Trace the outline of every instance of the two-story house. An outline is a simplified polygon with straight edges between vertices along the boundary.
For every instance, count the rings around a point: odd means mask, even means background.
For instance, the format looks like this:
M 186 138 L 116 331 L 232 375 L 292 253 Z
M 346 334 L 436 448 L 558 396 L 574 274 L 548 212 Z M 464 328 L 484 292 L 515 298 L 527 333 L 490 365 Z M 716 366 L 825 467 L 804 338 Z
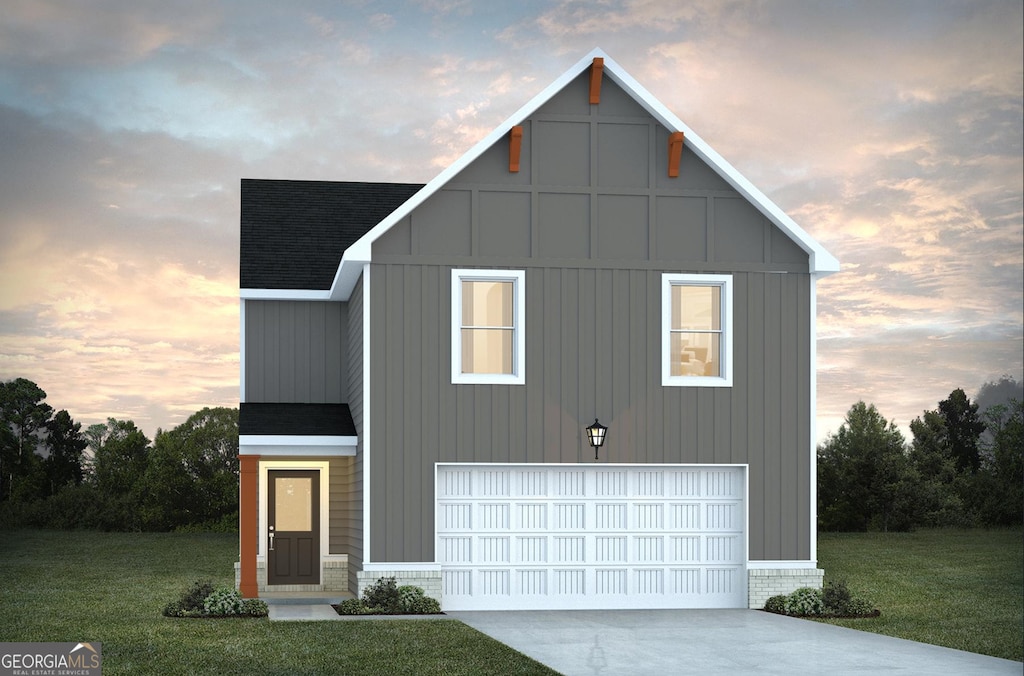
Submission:
M 815 284 L 838 269 L 838 261 L 604 53 L 590 53 L 427 185 L 243 179 L 241 213 L 241 550 L 237 581 L 247 597 L 282 590 L 360 590 L 383 575 L 423 587 L 449 609 L 759 607 L 769 595 L 822 582 L 815 556 Z M 596 420 L 607 427 L 603 446 L 592 448 L 585 429 Z

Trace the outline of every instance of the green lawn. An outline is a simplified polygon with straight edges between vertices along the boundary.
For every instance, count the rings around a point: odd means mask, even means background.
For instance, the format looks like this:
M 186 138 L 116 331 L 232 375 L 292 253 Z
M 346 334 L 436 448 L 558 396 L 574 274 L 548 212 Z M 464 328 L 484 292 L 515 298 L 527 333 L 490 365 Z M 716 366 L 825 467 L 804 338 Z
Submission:
M 365 622 L 272 623 L 266 620 L 195 620 L 163 618 L 160 609 L 198 577 L 230 585 L 232 564 L 237 557 L 237 535 L 125 534 L 21 531 L 0 533 L 0 641 L 97 641 L 103 644 L 104 674 L 141 673 L 528 674 L 556 673 L 461 623 L 446 620 Z M 1024 660 L 1024 541 L 1020 530 L 943 530 L 901 534 L 819 534 L 819 563 L 829 579 L 845 578 L 855 595 L 866 597 L 883 611 L 880 619 L 830 620 L 834 624 L 1017 660 Z
M 820 533 L 818 541 L 819 566 L 825 570 L 826 579 L 846 579 L 852 593 L 872 601 L 883 612 L 880 618 L 851 620 L 827 620 L 833 624 L 1015 660 L 1024 660 L 1024 535 L 1020 529 L 972 530 L 929 530 L 912 533 Z
M 232 584 L 232 563 L 237 557 L 237 535 L 128 534 L 19 531 L 0 533 L 0 641 L 101 641 L 104 673 L 217 674 L 551 674 L 557 673 L 459 622 L 452 620 L 270 623 L 267 619 L 227 620 L 175 619 L 161 617 L 162 606 L 174 599 L 195 579 L 208 578 L 217 583 Z

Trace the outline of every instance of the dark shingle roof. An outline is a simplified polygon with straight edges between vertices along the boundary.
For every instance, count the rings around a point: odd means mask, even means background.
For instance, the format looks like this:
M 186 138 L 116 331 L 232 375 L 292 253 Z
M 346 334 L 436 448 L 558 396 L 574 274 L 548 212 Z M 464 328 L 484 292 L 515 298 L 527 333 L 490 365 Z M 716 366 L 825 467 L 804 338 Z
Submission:
M 240 287 L 250 289 L 330 289 L 344 250 L 423 187 L 418 184 L 241 179 Z
M 239 433 L 243 435 L 291 435 L 356 436 L 356 429 L 347 404 L 258 403 L 241 403 L 239 414 Z

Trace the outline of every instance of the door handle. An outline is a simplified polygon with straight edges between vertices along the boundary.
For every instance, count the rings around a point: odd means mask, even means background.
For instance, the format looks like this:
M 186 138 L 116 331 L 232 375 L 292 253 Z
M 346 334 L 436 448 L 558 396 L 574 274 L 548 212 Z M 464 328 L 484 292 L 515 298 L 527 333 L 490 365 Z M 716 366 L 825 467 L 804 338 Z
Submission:
M 274 551 L 274 527 L 270 525 L 269 530 L 269 551 Z

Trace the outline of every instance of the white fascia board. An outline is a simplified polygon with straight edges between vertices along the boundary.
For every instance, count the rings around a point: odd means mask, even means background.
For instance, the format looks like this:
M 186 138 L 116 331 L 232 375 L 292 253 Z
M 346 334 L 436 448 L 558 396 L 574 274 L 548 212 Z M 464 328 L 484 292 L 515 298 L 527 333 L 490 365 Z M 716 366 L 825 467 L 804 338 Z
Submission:
M 770 220 L 790 236 L 810 256 L 810 272 L 822 275 L 839 272 L 839 262 L 772 201 L 676 116 L 625 71 L 612 59 L 605 57 L 604 70 L 610 79 L 628 92 L 649 113 L 670 130 L 684 132 L 685 145 L 712 168 L 738 192 L 750 201 Z
M 332 300 L 330 290 L 324 290 L 278 289 L 252 289 L 244 288 L 240 290 L 240 298 L 243 300 L 286 300 L 309 301 L 325 301 Z
M 748 570 L 808 570 L 817 568 L 817 560 L 811 560 L 803 561 L 797 560 L 750 560 L 747 564 Z
M 358 440 L 357 436 L 295 435 L 239 435 L 239 455 L 312 456 L 320 457 L 327 456 L 346 456 L 355 455 Z
M 418 563 L 404 562 L 382 562 L 378 563 L 363 563 L 363 572 L 428 572 L 440 572 L 441 568 L 440 564 L 436 562 L 422 562 Z

